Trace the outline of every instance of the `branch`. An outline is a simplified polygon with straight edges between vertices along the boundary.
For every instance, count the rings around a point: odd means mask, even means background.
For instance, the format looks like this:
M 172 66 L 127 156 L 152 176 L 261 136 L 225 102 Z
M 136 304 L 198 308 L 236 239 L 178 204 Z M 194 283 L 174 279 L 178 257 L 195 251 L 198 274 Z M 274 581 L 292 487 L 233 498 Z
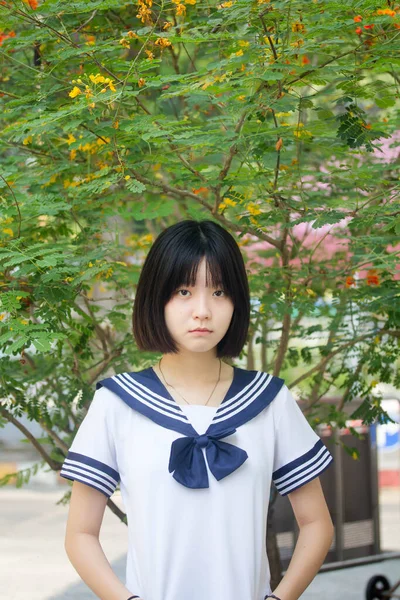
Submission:
M 302 380 L 306 379 L 315 372 L 318 371 L 325 366 L 326 363 L 330 361 L 333 357 L 341 352 L 347 348 L 352 346 L 359 342 L 370 339 L 372 335 L 376 336 L 377 335 L 388 334 L 394 336 L 392 337 L 400 338 L 400 331 L 380 329 L 378 332 L 369 333 L 354 339 L 350 341 L 345 343 L 327 355 L 316 365 L 300 376 L 289 384 L 288 385 L 289 388 L 299 384 Z
M 19 217 L 18 226 L 18 232 L 17 236 L 12 237 L 10 241 L 17 238 L 20 238 L 21 226 L 22 217 L 21 214 L 18 202 L 14 193 L 14 192 L 9 184 L 4 177 L 0 174 L 1 179 L 3 180 L 11 192 L 12 195 L 17 208 L 18 213 Z
M 268 235 L 250 227 L 242 226 L 238 223 L 231 222 L 222 215 L 215 211 L 215 207 L 213 207 L 202 198 L 190 191 L 173 187 L 166 183 L 153 181 L 143 176 L 131 168 L 130 171 L 137 180 L 145 184 L 161 188 L 166 194 L 179 197 L 180 198 L 191 198 L 211 212 L 216 219 L 223 225 L 227 227 L 232 231 L 238 231 L 252 235 L 267 242 L 278 249 L 280 251 L 282 251 L 281 242 Z
M 48 463 L 51 468 L 56 471 L 60 470 L 61 465 L 59 462 L 52 459 L 41 445 L 25 426 L 21 423 L 4 407 L 0 405 L 0 412 L 7 420 L 18 428 L 26 437 L 32 444 L 40 454 L 44 460 Z

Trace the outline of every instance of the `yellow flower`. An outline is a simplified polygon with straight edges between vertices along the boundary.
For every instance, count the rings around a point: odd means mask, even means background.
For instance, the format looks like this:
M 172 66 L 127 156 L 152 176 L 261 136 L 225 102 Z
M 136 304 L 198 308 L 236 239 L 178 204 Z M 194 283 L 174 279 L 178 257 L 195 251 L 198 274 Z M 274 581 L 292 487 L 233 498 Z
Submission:
M 77 150 L 75 149 L 71 149 L 70 154 L 70 160 L 72 160 L 76 158 L 76 156 Z
M 293 133 L 296 137 L 300 138 L 307 137 L 312 137 L 312 133 L 309 131 L 301 128 L 303 128 L 305 123 L 299 122 L 296 128 Z
M 128 37 L 131 38 L 139 38 L 139 37 L 136 33 L 132 31 L 128 31 L 127 34 Z
M 12 229 L 8 228 L 4 229 L 3 228 L 3 233 L 10 235 L 12 237 L 14 234 Z
M 358 458 L 358 454 L 357 451 L 353 451 L 352 454 L 352 458 L 356 460 L 358 460 L 359 456 Z
M 154 59 L 154 54 L 149 50 L 145 49 L 145 51 L 148 57 L 147 60 L 151 60 Z
M 294 32 L 298 32 L 305 33 L 305 27 L 302 23 L 296 22 L 292 24 L 292 31 Z
M 186 8 L 184 4 L 178 4 L 176 8 L 176 15 L 178 16 L 187 14 L 186 13 Z
M 237 56 L 242 56 L 244 54 L 242 49 L 241 49 L 234 54 Z
M 112 81 L 109 81 L 109 84 L 108 84 L 111 91 L 115 92 L 116 90 L 116 89 Z
M 23 145 L 27 145 L 32 142 L 33 138 L 33 137 L 34 136 L 30 135 L 23 140 Z
M 224 198 L 224 203 L 229 206 L 233 206 L 232 207 L 236 205 L 237 203 L 237 202 L 232 200 L 229 198 Z
M 120 44 L 125 48 L 130 48 L 130 43 L 128 39 L 127 38 L 123 38 L 119 40 L 119 44 Z
M 244 40 L 239 40 L 239 46 L 243 47 L 247 47 L 249 46 L 249 42 Z
M 372 380 L 371 383 L 371 387 L 376 387 L 374 386 L 378 385 L 379 382 L 376 380 Z
M 68 144 L 69 145 L 77 140 L 76 139 L 73 135 L 74 134 L 69 133 L 68 135 L 68 139 L 66 140 Z
M 141 87 L 143 87 L 144 86 L 146 82 L 144 78 L 139 78 L 138 82 L 138 86 Z
M 262 213 L 262 212 L 254 202 L 250 202 L 246 207 L 246 208 L 250 213 L 252 215 L 257 215 Z
M 99 73 L 95 74 L 97 75 L 90 74 L 90 76 L 89 77 L 92 82 L 96 84 L 101 83 L 106 83 L 106 80 L 104 76 L 103 76 Z
M 132 177 L 130 175 L 126 175 L 124 178 L 126 180 L 128 180 Z
M 164 24 L 163 29 L 163 30 L 167 30 L 174 25 L 173 24 L 172 22 L 168 22 L 168 21 Z
M 226 8 L 231 7 L 233 2 L 230 0 L 228 1 L 221 3 L 223 4 L 217 5 L 218 10 L 219 9 L 222 8 Z
M 80 94 L 82 93 L 79 87 L 75 86 L 74 87 L 69 93 L 69 96 L 72 98 L 74 98 Z
M 163 48 L 164 47 L 171 46 L 171 42 L 168 39 L 164 38 L 159 38 L 155 41 L 155 45 L 157 45 Z

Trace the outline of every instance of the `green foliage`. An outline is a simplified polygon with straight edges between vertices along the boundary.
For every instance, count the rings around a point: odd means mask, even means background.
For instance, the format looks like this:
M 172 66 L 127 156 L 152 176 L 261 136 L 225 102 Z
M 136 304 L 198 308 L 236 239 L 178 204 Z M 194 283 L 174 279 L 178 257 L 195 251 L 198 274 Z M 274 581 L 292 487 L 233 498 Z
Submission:
M 84 1 L 28 0 L 0 3 L 0 270 L 0 378 L 6 410 L 17 419 L 23 414 L 45 425 L 57 435 L 49 438 L 49 464 L 59 464 L 92 397 L 94 382 L 107 372 L 141 369 L 157 358 L 137 351 L 131 332 L 131 311 L 141 264 L 157 233 L 181 218 L 214 218 L 236 236 L 247 264 L 252 296 L 259 304 L 252 311 L 252 326 L 265 327 L 253 342 L 263 365 L 285 378 L 289 386 L 299 385 L 319 416 L 318 398 L 332 394 L 342 396 L 345 403 L 357 397 L 363 400 L 357 414 L 367 423 L 386 418 L 373 388 L 380 382 L 398 387 L 399 338 L 398 263 L 400 224 L 398 194 L 398 151 L 400 38 L 398 9 L 379 1 L 236 0 L 209 4 L 197 1 L 152 5 L 104 0 Z M 331 409 L 327 422 L 345 425 L 345 412 Z M 242 356 L 250 362 L 252 354 L 248 346 Z

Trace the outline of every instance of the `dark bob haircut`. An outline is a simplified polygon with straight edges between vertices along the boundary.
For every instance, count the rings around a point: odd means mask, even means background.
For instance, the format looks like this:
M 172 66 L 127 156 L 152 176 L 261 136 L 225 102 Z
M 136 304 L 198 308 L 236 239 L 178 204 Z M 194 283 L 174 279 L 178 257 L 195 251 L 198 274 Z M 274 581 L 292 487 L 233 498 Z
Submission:
M 198 265 L 204 256 L 206 259 L 206 284 L 208 288 L 211 274 L 212 287 L 222 287 L 232 301 L 234 309 L 228 330 L 217 346 L 217 357 L 234 357 L 239 356 L 247 339 L 250 317 L 250 293 L 244 261 L 239 247 L 232 235 L 216 222 L 209 220 L 183 220 L 167 228 L 160 233 L 151 247 L 142 268 L 137 287 L 132 316 L 133 334 L 138 348 L 143 351 L 166 353 L 178 353 L 179 349 L 167 328 L 164 316 L 164 308 L 177 288 L 182 285 L 195 286 Z

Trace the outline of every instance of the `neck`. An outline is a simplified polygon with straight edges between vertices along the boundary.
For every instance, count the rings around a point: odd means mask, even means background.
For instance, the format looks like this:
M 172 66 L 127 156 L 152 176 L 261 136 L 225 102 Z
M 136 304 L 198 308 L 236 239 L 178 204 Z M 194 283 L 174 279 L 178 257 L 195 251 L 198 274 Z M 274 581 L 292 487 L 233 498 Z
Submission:
M 172 385 L 201 385 L 215 383 L 219 377 L 220 369 L 220 359 L 214 355 L 200 354 L 196 353 L 189 355 L 180 355 L 164 354 L 161 360 L 161 369 L 164 376 L 168 383 Z M 224 363 L 221 362 L 221 377 Z M 159 367 L 160 362 L 156 363 Z

